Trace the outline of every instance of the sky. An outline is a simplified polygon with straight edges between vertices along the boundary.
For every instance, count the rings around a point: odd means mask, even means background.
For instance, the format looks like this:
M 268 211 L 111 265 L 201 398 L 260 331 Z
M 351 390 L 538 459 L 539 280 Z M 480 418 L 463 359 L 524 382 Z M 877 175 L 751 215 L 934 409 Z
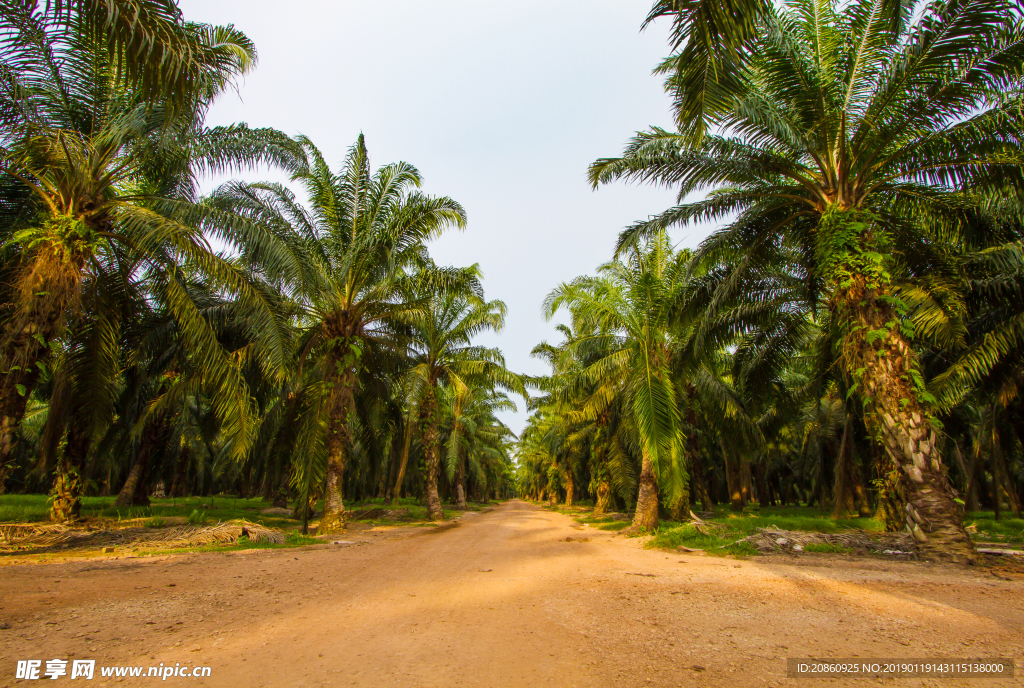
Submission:
M 620 229 L 674 205 L 674 193 L 664 188 L 618 183 L 593 190 L 586 180 L 587 166 L 597 158 L 617 156 L 633 133 L 653 125 L 671 127 L 670 101 L 653 69 L 668 51 L 667 22 L 640 29 L 652 0 L 515 0 L 503 3 L 474 0 L 294 0 L 285 11 L 280 0 L 178 0 L 187 21 L 235 25 L 256 43 L 259 65 L 214 105 L 207 119 L 209 126 L 242 122 L 308 136 L 336 168 L 362 131 L 374 166 L 402 160 L 415 165 L 424 176 L 424 192 L 452 197 L 466 209 L 469 224 L 465 232 L 451 231 L 429 246 L 438 265 L 481 265 L 487 299 L 503 299 L 509 310 L 502 333 L 480 337 L 481 344 L 501 347 L 510 370 L 536 375 L 548 372 L 529 352 L 538 342 L 561 339 L 542 315 L 542 299 L 559 283 L 592 271 L 610 258 Z M 699 228 L 674 231 L 673 238 L 681 246 L 695 246 L 707 232 Z M 502 419 L 518 433 L 528 417 L 521 399 L 518 413 L 505 413 Z M 263 170 L 235 176 L 249 180 L 283 180 L 279 173 Z

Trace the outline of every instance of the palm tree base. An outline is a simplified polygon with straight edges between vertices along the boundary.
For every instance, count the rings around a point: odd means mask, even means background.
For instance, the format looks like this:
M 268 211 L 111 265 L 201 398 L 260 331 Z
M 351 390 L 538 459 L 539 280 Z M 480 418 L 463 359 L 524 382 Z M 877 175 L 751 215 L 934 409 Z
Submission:
M 342 532 L 346 530 L 345 511 L 329 513 L 325 512 L 320 521 L 317 528 L 317 535 L 322 535 Z
M 455 505 L 460 508 L 467 508 L 467 503 L 465 495 L 465 490 L 460 481 L 456 487 L 456 494 Z
M 436 490 L 432 493 L 428 490 L 427 499 L 427 516 L 430 521 L 443 521 L 446 519 Z
M 599 516 L 604 514 L 607 510 L 610 503 L 610 486 L 605 482 L 601 482 L 597 489 L 597 498 L 594 510 L 593 509 L 592 516 Z
M 55 523 L 75 523 L 80 521 L 81 497 L 80 483 L 77 473 L 70 471 L 59 474 L 53 488 L 51 509 L 50 513 L 51 521 Z
M 627 529 L 626 534 L 635 534 L 643 532 L 651 532 L 659 526 L 658 502 L 658 492 L 657 483 L 651 465 L 645 456 L 643 468 L 641 473 L 639 494 L 634 519 L 631 526 Z

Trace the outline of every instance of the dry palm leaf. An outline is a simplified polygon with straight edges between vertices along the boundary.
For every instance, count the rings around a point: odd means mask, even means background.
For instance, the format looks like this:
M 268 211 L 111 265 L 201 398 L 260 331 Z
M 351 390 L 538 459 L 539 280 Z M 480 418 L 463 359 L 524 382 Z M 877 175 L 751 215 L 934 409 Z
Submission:
M 738 541 L 749 543 L 762 553 L 799 551 L 811 544 L 827 544 L 841 546 L 856 552 L 892 553 L 897 554 L 913 554 L 916 550 L 912 536 L 905 533 L 871 534 L 861 531 L 848 531 L 837 533 L 825 533 L 798 531 L 785 531 L 772 526 L 767 528 L 759 528 L 756 533 Z
M 0 552 L 35 552 L 49 550 L 87 549 L 112 547 L 182 548 L 218 544 L 230 544 L 245 536 L 250 542 L 284 544 L 285 534 L 278 530 L 244 520 L 233 520 L 213 525 L 185 525 L 160 529 L 138 527 L 95 530 L 74 529 L 61 525 L 28 526 L 21 524 L 0 526 Z

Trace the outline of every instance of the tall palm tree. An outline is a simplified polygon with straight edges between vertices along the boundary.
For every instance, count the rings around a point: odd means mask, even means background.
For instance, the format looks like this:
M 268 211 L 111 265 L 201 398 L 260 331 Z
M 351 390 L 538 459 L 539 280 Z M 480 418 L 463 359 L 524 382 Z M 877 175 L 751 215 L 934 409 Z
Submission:
M 866 405 L 868 427 L 901 471 L 908 502 L 908 525 L 926 556 L 967 560 L 974 556 L 940 455 L 931 394 L 927 391 L 906 321 L 909 305 L 893 288 L 894 273 L 928 271 L 941 251 L 933 248 L 957 235 L 978 203 L 978 194 L 990 188 L 1018 192 L 1024 185 L 1020 98 L 1024 61 L 1024 28 L 1012 3 L 1003 1 L 928 3 L 912 20 L 903 4 L 865 0 L 844 4 L 796 0 L 765 11 L 744 67 L 732 69 L 717 84 L 721 106 L 708 123 L 726 133 L 695 139 L 656 129 L 637 136 L 621 158 L 596 161 L 590 171 L 595 185 L 617 178 L 643 179 L 675 186 L 682 197 L 698 189 L 712 189 L 706 200 L 683 204 L 628 230 L 620 240 L 627 243 L 671 224 L 739 216 L 705 243 L 700 255 L 711 256 L 721 242 L 742 235 L 753 248 L 781 241 L 807 257 L 839 333 L 837 353 L 854 389 Z
M 141 277 L 175 313 L 190 347 L 201 354 L 216 383 L 213 403 L 223 416 L 233 415 L 236 421 L 227 428 L 243 452 L 251 426 L 248 413 L 230 414 L 231 409 L 249 406 L 244 380 L 188 297 L 178 271 L 200 270 L 249 309 L 253 325 L 272 341 L 280 335 L 271 307 L 238 268 L 211 251 L 203 232 L 210 229 L 231 244 L 261 242 L 254 233 L 214 215 L 196 201 L 197 174 L 289 155 L 277 145 L 283 137 L 272 131 L 256 131 L 241 127 L 205 129 L 201 121 L 213 98 L 253 64 L 255 53 L 246 37 L 232 28 L 182 24 L 175 29 L 183 40 L 204 48 L 189 57 L 195 67 L 188 89 L 155 100 L 110 52 L 111 46 L 77 23 L 49 23 L 26 6 L 5 29 L 4 57 L 8 78 L 2 81 L 3 118 L 0 122 L 0 161 L 7 189 L 24 190 L 23 212 L 3 229 L 11 296 L 0 338 L 0 363 L 5 373 L 0 390 L 0 465 L 9 455 L 26 402 L 51 357 L 51 350 L 73 322 L 76 329 L 104 330 L 107 344 L 116 343 L 122 308 L 110 308 L 118 297 L 142 294 L 130 284 Z M 281 347 L 270 359 L 283 360 Z
M 438 492 L 438 480 L 442 445 L 439 438 L 440 388 L 444 386 L 451 388 L 455 403 L 463 403 L 472 386 L 497 387 L 526 396 L 522 378 L 507 369 L 502 354 L 498 349 L 473 345 L 474 336 L 487 331 L 500 332 L 504 324 L 506 305 L 498 300 L 486 301 L 476 294 L 453 292 L 432 293 L 422 313 L 411 321 L 409 341 L 414 364 L 410 371 L 422 425 L 422 440 L 426 461 L 426 499 L 429 519 L 444 520 Z
M 545 300 L 545 312 L 550 318 L 563 306 L 568 307 L 579 326 L 572 329 L 596 333 L 579 337 L 571 345 L 584 358 L 587 349 L 600 348 L 605 354 L 588 365 L 584 374 L 596 387 L 587 403 L 600 413 L 616 395 L 623 395 L 623 405 L 635 423 L 642 458 L 637 506 L 632 527 L 637 530 L 654 528 L 658 525 L 659 482 L 671 501 L 681 493 L 685 476 L 680 445 L 681 433 L 678 397 L 672 373 L 673 358 L 678 352 L 678 341 L 673 332 L 673 309 L 685 286 L 685 262 L 680 254 L 672 250 L 665 235 L 661 234 L 627 252 L 626 260 L 612 262 L 601 267 L 597 278 L 583 277 L 558 286 Z
M 350 150 L 340 171 L 334 174 L 318 149 L 305 136 L 295 139 L 304 151 L 305 161 L 295 166 L 291 176 L 308 194 L 310 207 L 303 207 L 288 188 L 278 184 L 230 183 L 220 188 L 210 201 L 218 208 L 228 209 L 275 234 L 288 244 L 303 267 L 293 278 L 290 287 L 305 310 L 299 321 L 304 331 L 299 343 L 299 359 L 309 370 L 305 383 L 303 421 L 297 434 L 307 466 L 322 465 L 325 483 L 324 509 L 317 532 L 328 533 L 344 529 L 343 477 L 352 442 L 350 423 L 354 421 L 356 395 L 360 371 L 389 355 L 402 355 L 404 332 L 424 315 L 425 302 L 408 299 L 417 270 L 432 268 L 424 243 L 451 226 L 464 227 L 466 221 L 464 209 L 451 198 L 428 196 L 414 190 L 422 184 L 418 169 L 402 161 L 373 170 L 362 134 Z M 457 277 L 434 271 L 433 282 L 438 287 Z

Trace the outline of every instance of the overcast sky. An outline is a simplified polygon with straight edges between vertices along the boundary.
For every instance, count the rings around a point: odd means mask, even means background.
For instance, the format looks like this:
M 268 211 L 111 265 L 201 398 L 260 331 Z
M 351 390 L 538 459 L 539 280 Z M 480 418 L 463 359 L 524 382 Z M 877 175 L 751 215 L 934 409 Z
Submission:
M 331 162 L 340 165 L 348 148 L 363 131 L 374 166 L 404 159 L 424 174 L 426 193 L 451 196 L 465 207 L 470 222 L 465 232 L 452 232 L 432 244 L 431 253 L 439 265 L 481 264 L 487 297 L 504 299 L 509 309 L 505 331 L 481 341 L 502 348 L 511 369 L 535 375 L 547 370 L 528 353 L 539 341 L 559 339 L 541 315 L 542 299 L 557 283 L 591 271 L 611 257 L 615 238 L 623 226 L 670 207 L 674 196 L 667 190 L 619 183 L 592 191 L 586 181 L 587 165 L 597 158 L 617 155 L 633 132 L 652 125 L 671 126 L 669 101 L 652 69 L 668 51 L 666 24 L 639 29 L 652 0 L 515 0 L 506 3 L 472 0 L 296 0 L 284 6 L 279 0 L 178 0 L 187 20 L 237 26 L 256 43 L 260 64 L 240 85 L 238 95 L 224 95 L 210 112 L 209 125 L 242 122 L 309 136 Z M 683 246 L 697 245 L 704 231 L 677 231 L 673 238 Z M 520 412 L 503 418 L 515 432 L 522 430 L 526 416 L 520 400 Z M 244 175 L 246 179 L 279 178 L 265 173 Z

